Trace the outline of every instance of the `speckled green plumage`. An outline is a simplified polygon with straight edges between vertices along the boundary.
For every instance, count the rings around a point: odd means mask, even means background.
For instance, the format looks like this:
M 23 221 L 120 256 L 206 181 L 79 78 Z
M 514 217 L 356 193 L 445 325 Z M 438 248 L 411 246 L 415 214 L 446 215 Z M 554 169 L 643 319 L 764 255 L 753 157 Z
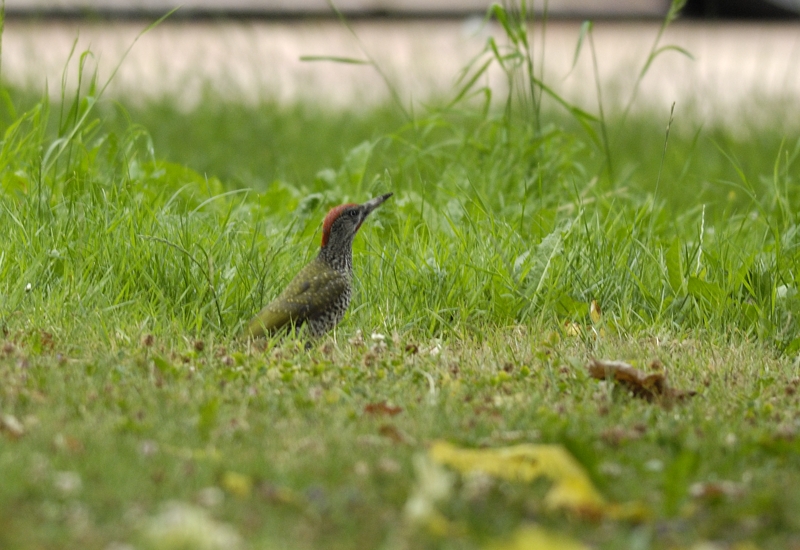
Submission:
M 318 337 L 335 327 L 343 318 L 351 300 L 352 260 L 352 243 L 356 233 L 368 215 L 393 194 L 387 193 L 360 204 L 349 203 L 338 206 L 330 210 L 324 220 L 320 251 L 317 257 L 300 271 L 281 294 L 259 312 L 249 323 L 243 333 L 243 337 L 254 338 L 274 334 L 291 327 L 305 326 L 309 336 Z
M 346 275 L 334 269 L 318 257 L 302 269 L 276 299 L 265 307 L 248 325 L 246 335 L 250 337 L 258 337 L 277 332 L 290 326 L 307 322 L 335 307 L 341 296 L 345 293 L 349 294 L 349 281 Z

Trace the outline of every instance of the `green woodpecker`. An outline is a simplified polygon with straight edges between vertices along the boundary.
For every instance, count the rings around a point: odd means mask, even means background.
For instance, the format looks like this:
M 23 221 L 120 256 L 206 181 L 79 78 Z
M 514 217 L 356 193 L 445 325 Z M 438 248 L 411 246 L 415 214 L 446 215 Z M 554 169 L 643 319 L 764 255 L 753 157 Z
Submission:
M 305 325 L 311 337 L 318 337 L 332 329 L 343 317 L 351 301 L 352 285 L 352 242 L 358 230 L 369 214 L 393 194 L 388 193 L 361 204 L 348 203 L 330 209 L 323 223 L 321 246 L 318 255 L 298 273 L 281 294 L 265 307 L 250 322 L 243 333 L 245 337 L 254 338 L 276 333 L 287 328 Z

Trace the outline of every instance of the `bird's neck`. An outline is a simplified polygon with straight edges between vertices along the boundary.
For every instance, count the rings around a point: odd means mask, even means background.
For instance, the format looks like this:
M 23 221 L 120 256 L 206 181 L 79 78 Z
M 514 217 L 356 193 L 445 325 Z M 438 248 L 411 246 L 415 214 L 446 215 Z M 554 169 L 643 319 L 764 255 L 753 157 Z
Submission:
M 317 259 L 325 263 L 335 270 L 348 276 L 352 275 L 352 247 L 347 245 L 342 245 L 336 246 L 336 244 L 328 242 L 326 246 L 321 248 Z

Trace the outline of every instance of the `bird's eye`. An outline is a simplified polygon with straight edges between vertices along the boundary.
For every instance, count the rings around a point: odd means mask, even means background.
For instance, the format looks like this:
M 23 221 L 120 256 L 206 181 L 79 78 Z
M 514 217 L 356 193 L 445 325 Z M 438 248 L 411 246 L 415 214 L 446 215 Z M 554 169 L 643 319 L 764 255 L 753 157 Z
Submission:
M 356 210 L 352 210 L 348 212 L 348 214 L 350 217 L 354 217 L 358 214 Z

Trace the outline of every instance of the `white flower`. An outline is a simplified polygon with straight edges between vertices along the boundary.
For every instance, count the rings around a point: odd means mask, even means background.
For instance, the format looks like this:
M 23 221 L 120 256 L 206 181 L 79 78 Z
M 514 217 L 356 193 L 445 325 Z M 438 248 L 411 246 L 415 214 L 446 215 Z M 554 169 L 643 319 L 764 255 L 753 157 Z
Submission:
M 185 549 L 200 550 L 234 550 L 241 547 L 241 540 L 238 534 L 228 525 L 216 521 L 203 509 L 183 502 L 171 501 L 164 504 L 160 513 L 146 521 L 142 531 L 149 548 L 156 550 L 181 550 Z
M 82 487 L 82 481 L 79 475 L 75 472 L 67 471 L 57 472 L 54 475 L 54 485 L 63 495 L 70 495 L 79 491 Z
M 416 483 L 409 499 L 406 503 L 404 512 L 407 519 L 414 523 L 423 523 L 431 518 L 436 512 L 436 503 L 446 499 L 451 493 L 454 481 L 453 475 L 431 459 L 425 454 L 420 453 L 414 456 L 413 461 L 416 478 Z

